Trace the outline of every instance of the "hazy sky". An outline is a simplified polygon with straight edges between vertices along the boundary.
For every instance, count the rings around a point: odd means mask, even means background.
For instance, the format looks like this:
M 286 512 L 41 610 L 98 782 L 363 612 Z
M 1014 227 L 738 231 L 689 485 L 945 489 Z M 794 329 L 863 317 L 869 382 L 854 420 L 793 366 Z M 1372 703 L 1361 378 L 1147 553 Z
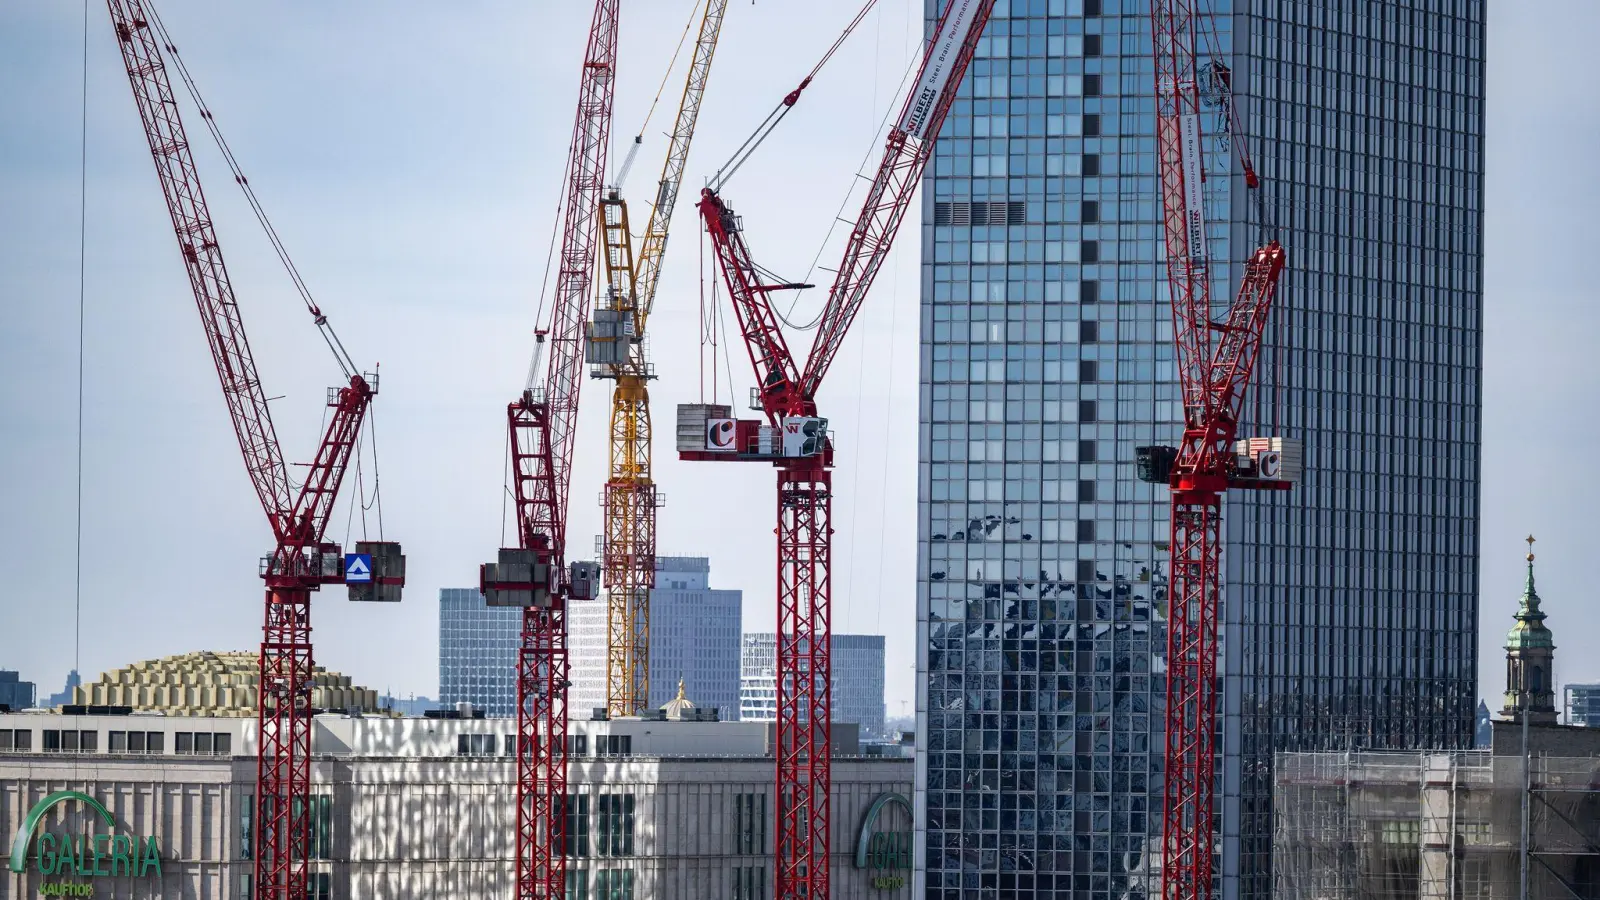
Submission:
M 183 55 L 296 260 L 357 361 L 383 363 L 377 422 L 386 536 L 404 542 L 411 566 L 405 604 L 357 606 L 330 589 L 315 604 L 317 660 L 381 691 L 436 693 L 437 588 L 475 585 L 477 566 L 500 546 L 505 404 L 522 388 L 590 3 L 275 3 L 250 6 L 163 0 L 160 7 Z M 89 4 L 88 60 L 81 667 L 86 676 L 142 658 L 201 649 L 252 649 L 260 642 L 261 590 L 255 567 L 270 535 L 244 474 L 103 6 Z M 1583 283 L 1600 191 L 1600 108 L 1593 96 L 1587 36 L 1600 31 L 1600 7 L 1588 2 L 1491 3 L 1485 344 L 1481 694 L 1501 690 L 1500 646 L 1521 585 L 1521 537 L 1534 531 L 1561 681 L 1600 680 L 1600 657 L 1585 652 L 1599 618 L 1583 579 L 1593 551 L 1583 551 L 1600 493 L 1588 471 L 1597 434 L 1596 297 Z M 0 499 L 0 663 L 54 692 L 73 663 L 82 22 L 82 6 L 61 0 L 6 0 L 0 7 Z M 746 630 L 773 629 L 773 476 L 766 467 L 678 463 L 671 448 L 674 405 L 700 399 L 695 189 L 810 66 L 858 6 L 857 0 L 731 3 L 652 327 L 658 480 L 668 498 L 660 523 L 662 553 L 711 556 L 713 585 L 744 590 Z M 907 712 L 913 686 L 918 232 L 908 229 L 833 370 L 822 401 L 838 440 L 834 630 L 888 635 L 890 715 Z M 757 157 L 726 190 L 762 263 L 798 279 L 811 264 L 906 67 L 922 3 L 885 0 Z M 309 458 L 321 423 L 323 390 L 339 376 L 192 110 L 185 109 L 226 256 L 288 458 Z M 624 1 L 616 136 L 638 131 L 692 3 Z M 575 556 L 598 530 L 608 384 L 586 384 L 570 526 Z M 642 221 L 681 81 L 674 75 L 626 188 Z M 743 398 L 750 366 L 734 346 L 733 378 Z M 843 235 L 835 234 L 820 263 L 831 267 Z M 332 536 L 347 540 L 343 504 Z

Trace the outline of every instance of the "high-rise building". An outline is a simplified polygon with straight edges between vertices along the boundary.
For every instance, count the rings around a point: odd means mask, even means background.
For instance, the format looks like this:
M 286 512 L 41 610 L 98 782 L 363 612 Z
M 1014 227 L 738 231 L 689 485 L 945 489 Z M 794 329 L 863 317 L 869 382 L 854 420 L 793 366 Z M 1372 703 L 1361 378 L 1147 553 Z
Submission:
M 834 722 L 858 724 L 862 738 L 882 738 L 887 736 L 885 721 L 885 658 L 884 637 L 877 635 L 837 635 L 831 635 L 831 717 Z M 776 638 L 774 633 L 752 633 L 744 635 L 741 670 L 740 721 L 776 721 Z
M 1600 684 L 1589 683 L 1585 684 L 1568 684 L 1564 686 L 1564 702 L 1565 724 L 1583 727 L 1600 727 Z
M 63 691 L 49 696 L 43 704 L 47 709 L 73 703 L 74 694 L 81 684 L 81 677 L 76 669 L 71 669 L 66 678 Z
M 516 715 L 516 668 L 523 613 L 519 607 L 488 607 L 477 588 L 440 589 L 439 612 L 439 704 L 446 707 L 468 701 L 491 716 L 508 717 Z
M 742 629 L 742 591 L 709 587 L 709 558 L 661 556 L 657 558 L 656 585 L 651 594 L 649 707 L 658 708 L 676 697 L 680 679 L 699 708 L 716 708 L 722 721 L 736 721 L 739 712 L 740 636 Z M 606 680 L 607 604 L 603 599 L 569 604 L 568 626 L 572 676 L 568 702 L 569 716 L 587 719 L 594 709 L 606 707 Z
M 9 670 L 0 670 L 0 704 L 14 710 L 33 708 L 36 702 L 36 687 L 34 683 L 21 680 L 18 672 Z
M 919 531 L 918 898 L 1147 897 L 1161 829 L 1168 491 L 1136 479 L 1134 446 L 1178 443 L 1178 389 L 1162 249 L 1148 4 L 1122 0 L 1017 0 L 996 11 L 944 131 L 924 184 Z M 1263 898 L 1271 892 L 1271 754 L 1281 750 L 1471 747 L 1475 708 L 1483 178 L 1484 4 L 1479 0 L 1373 4 L 1357 14 L 1314 0 L 1212 0 L 1201 52 L 1225 54 L 1270 222 L 1289 257 L 1243 429 L 1303 440 L 1307 472 L 1290 494 L 1233 492 L 1227 502 L 1219 747 L 1219 897 Z M 1244 256 L 1263 239 L 1256 201 L 1233 176 L 1215 106 L 1205 109 L 1206 209 L 1214 299 L 1232 299 Z

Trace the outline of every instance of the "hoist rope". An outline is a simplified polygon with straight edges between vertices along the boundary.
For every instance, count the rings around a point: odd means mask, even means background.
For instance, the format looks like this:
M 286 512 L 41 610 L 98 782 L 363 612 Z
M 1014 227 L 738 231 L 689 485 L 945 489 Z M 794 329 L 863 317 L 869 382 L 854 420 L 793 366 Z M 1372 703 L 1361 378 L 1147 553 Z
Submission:
M 678 59 L 705 0 L 697 0 L 690 14 L 673 54 L 663 74 L 661 82 L 644 119 L 628 151 L 615 183 L 616 187 L 621 188 L 635 160 L 637 153 L 649 124 L 670 80 Z
M 320 309 L 239 164 L 181 57 L 175 43 L 153 5 L 147 2 L 146 7 L 151 25 L 164 47 L 202 119 L 284 268 L 336 360 L 347 377 L 355 377 L 359 371 L 326 317 Z
M 854 193 L 855 185 L 854 180 L 845 192 L 838 209 L 830 221 L 828 229 L 802 281 L 809 282 L 814 274 L 834 232 L 844 220 L 843 215 Z M 862 172 L 871 161 L 874 153 L 878 151 L 890 119 L 898 108 L 896 103 L 890 102 L 861 161 L 856 168 L 855 180 L 868 179 Z M 803 332 L 817 328 L 827 308 L 826 302 L 821 306 L 813 320 L 803 325 L 797 325 L 790 320 L 803 294 L 798 291 L 787 312 L 778 312 L 774 306 L 774 312 L 784 324 Z M 919 69 L 920 60 L 913 57 L 912 64 L 905 69 L 900 82 L 892 95 L 892 99 L 898 99 L 912 74 Z M 878 88 L 874 81 L 874 97 Z
M 75 520 L 74 671 L 81 671 L 81 621 L 83 506 L 83 460 L 86 278 L 86 208 L 87 176 L 86 172 L 87 126 L 89 2 L 84 0 L 83 11 L 80 141 L 80 202 L 78 292 L 78 361 Z
M 801 81 L 797 87 L 783 98 L 723 165 L 717 169 L 711 180 L 710 187 L 715 192 L 720 192 L 737 171 L 773 132 L 781 121 L 794 106 L 803 92 L 831 59 L 868 13 L 876 4 L 877 0 L 868 0 L 812 69 Z

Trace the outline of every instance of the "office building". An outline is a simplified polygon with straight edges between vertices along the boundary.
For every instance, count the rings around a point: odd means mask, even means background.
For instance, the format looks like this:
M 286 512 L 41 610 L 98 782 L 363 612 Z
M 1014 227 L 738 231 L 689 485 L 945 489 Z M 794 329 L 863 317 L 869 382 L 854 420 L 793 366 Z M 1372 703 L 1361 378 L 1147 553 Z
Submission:
M 18 671 L 0 670 L 0 706 L 4 706 L 12 710 L 19 710 L 33 707 L 36 702 L 36 685 L 31 682 L 21 681 Z
M 1566 724 L 1583 727 L 1593 727 L 1600 726 L 1600 684 L 1569 684 L 1564 687 L 1564 708 Z
M 33 897 L 63 882 L 93 886 L 95 896 L 245 900 L 251 896 L 256 739 L 254 719 L 168 715 L 71 715 L 39 712 L 0 714 L 0 830 L 9 842 L 31 810 L 49 796 L 62 805 L 26 840 L 23 871 L 0 870 L 0 897 Z M 312 835 L 309 855 L 310 897 L 462 900 L 510 895 L 515 829 L 515 763 L 510 754 L 513 719 L 385 718 L 318 715 L 312 722 Z M 771 897 L 773 834 L 772 725 L 667 720 L 574 721 L 570 730 L 567 900 L 758 900 Z M 911 760 L 860 757 L 853 727 L 839 726 L 831 789 L 833 825 L 830 895 L 838 900 L 909 900 Z M 110 836 L 84 843 L 84 874 L 79 874 L 62 849 L 68 833 Z M 104 805 L 116 824 L 104 827 L 80 799 L 55 794 L 65 786 Z M 121 842 L 132 839 L 141 864 L 153 838 L 159 865 L 126 865 Z
M 468 702 L 492 716 L 511 717 L 516 713 L 516 669 L 522 622 L 522 609 L 513 607 L 488 607 L 478 589 L 440 589 L 439 612 L 439 704 L 447 708 L 461 702 Z
M 885 668 L 884 637 L 877 635 L 832 635 L 831 711 L 834 721 L 859 724 L 863 738 L 877 739 L 886 738 L 884 690 Z M 740 721 L 776 721 L 776 641 L 774 633 L 744 634 L 741 669 Z
M 1136 480 L 1134 446 L 1178 443 L 1179 415 L 1156 171 L 1150 23 L 1146 6 L 1126 0 L 1032 0 L 1001 6 L 989 24 L 923 185 L 918 724 L 918 898 L 1142 897 L 1160 850 L 1168 491 Z M 1227 505 L 1221 672 L 1217 897 L 1257 899 L 1271 894 L 1272 760 L 1276 751 L 1471 747 L 1475 710 L 1483 180 L 1484 4 L 1478 0 L 1376 5 L 1359 14 L 1310 0 L 1217 3 L 1202 23 L 1227 61 L 1270 217 L 1290 259 L 1245 413 L 1244 432 L 1302 439 L 1307 470 L 1292 494 L 1231 493 Z M 1222 143 L 1216 108 L 1205 109 L 1206 204 L 1214 299 L 1233 297 L 1242 260 L 1261 240 L 1260 222 Z
M 47 708 L 52 708 L 73 702 L 74 692 L 81 684 L 81 679 L 77 670 L 73 668 L 67 675 L 63 691 L 50 695 L 41 705 Z
M 742 591 L 709 587 L 709 558 L 659 556 L 656 568 L 656 585 L 651 594 L 649 707 L 658 708 L 675 697 L 680 680 L 702 708 L 716 708 L 723 721 L 734 721 L 739 715 L 740 637 L 742 626 Z M 606 707 L 607 603 L 603 599 L 569 604 L 569 645 L 572 672 L 568 706 L 570 717 L 587 719 L 595 708 Z

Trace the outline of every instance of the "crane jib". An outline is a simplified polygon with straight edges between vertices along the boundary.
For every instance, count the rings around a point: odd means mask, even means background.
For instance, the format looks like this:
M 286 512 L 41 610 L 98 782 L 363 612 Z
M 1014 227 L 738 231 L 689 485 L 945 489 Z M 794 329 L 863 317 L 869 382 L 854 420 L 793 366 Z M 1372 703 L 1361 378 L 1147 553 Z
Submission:
M 905 110 L 897 126 L 898 130 L 919 140 L 926 139 L 927 126 L 953 71 L 973 21 L 988 4 L 986 0 L 954 0 L 926 54 L 924 66 L 908 98 Z
M 1203 154 L 1199 116 L 1195 114 L 1184 114 L 1179 117 L 1180 131 L 1180 148 L 1183 166 L 1185 201 L 1185 223 L 1189 260 L 1196 264 L 1204 264 L 1207 258 L 1204 212 L 1204 201 Z

